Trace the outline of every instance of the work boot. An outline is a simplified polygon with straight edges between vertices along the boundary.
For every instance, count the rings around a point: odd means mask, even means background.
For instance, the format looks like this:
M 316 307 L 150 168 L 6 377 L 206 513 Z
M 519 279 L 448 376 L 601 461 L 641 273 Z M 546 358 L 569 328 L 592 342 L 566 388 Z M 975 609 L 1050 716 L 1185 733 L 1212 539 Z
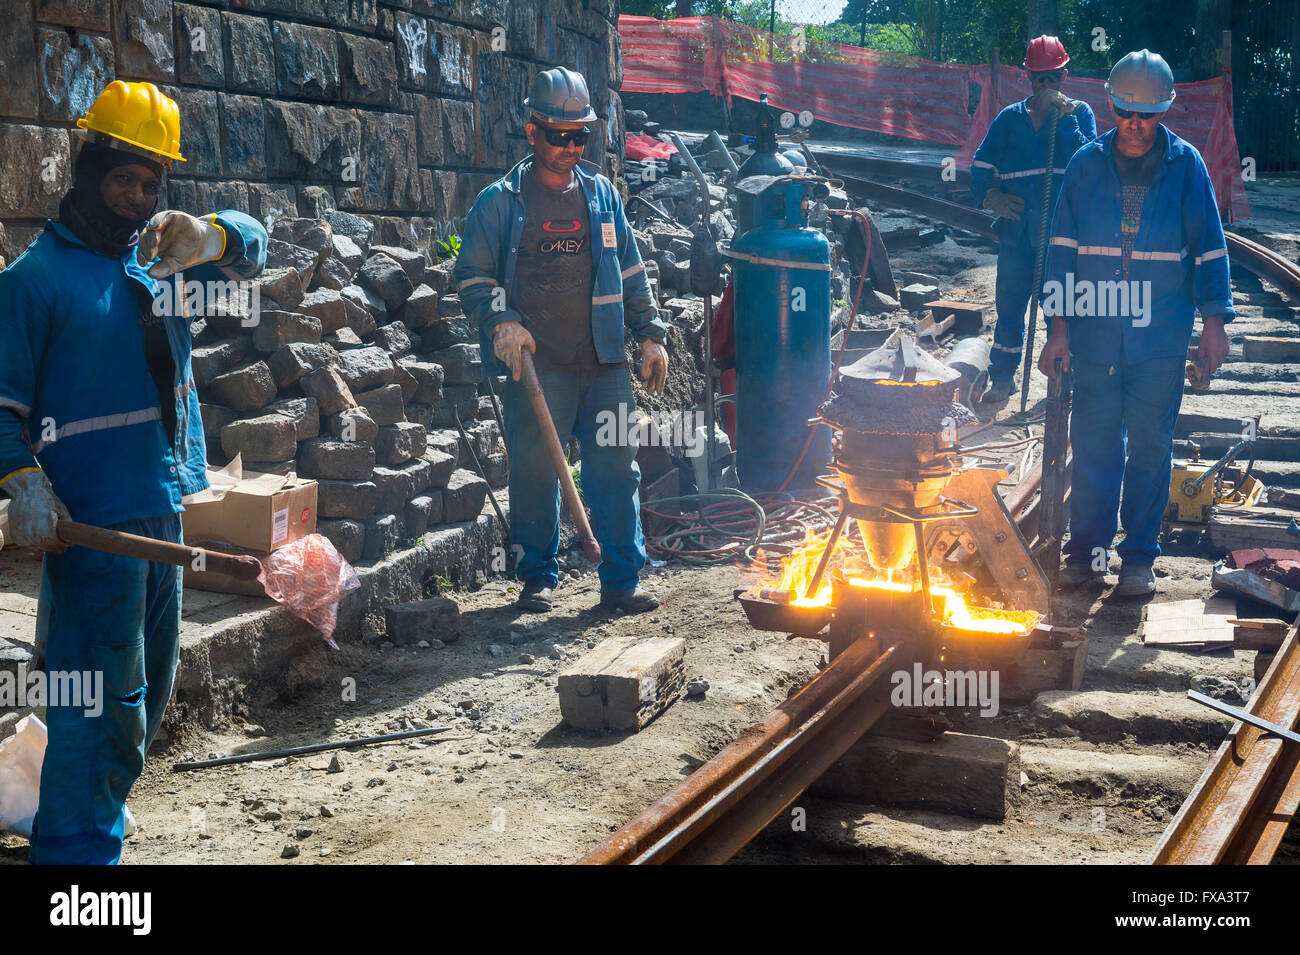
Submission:
M 600 599 L 600 606 L 607 609 L 618 609 L 630 614 L 642 613 L 655 609 L 660 605 L 658 599 L 647 591 L 639 587 L 620 591 L 602 591 Z
M 1006 402 L 1015 391 L 1015 385 L 1013 380 L 992 381 L 981 400 L 987 403 L 994 404 Z
M 1090 585 L 1104 585 L 1105 571 L 1094 570 L 1091 563 L 1068 563 L 1061 569 L 1058 579 L 1059 586 L 1072 588 Z
M 1147 566 L 1124 564 L 1121 568 L 1115 594 L 1122 597 L 1140 597 L 1153 595 L 1156 591 L 1156 585 L 1154 572 L 1152 566 Z
M 527 581 L 520 595 L 517 599 L 515 605 L 519 609 L 530 612 L 549 612 L 552 608 L 552 589 L 543 580 Z

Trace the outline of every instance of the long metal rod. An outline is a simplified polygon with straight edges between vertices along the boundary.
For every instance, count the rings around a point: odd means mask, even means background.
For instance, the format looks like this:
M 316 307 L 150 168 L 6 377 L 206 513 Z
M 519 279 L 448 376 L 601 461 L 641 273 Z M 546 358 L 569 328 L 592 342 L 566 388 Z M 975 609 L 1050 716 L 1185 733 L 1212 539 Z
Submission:
M 726 145 L 716 130 L 710 130 L 710 137 L 716 148 L 721 152 L 733 174 L 738 174 L 739 168 Z
M 254 753 L 193 762 L 179 762 L 173 765 L 173 771 L 177 772 L 242 763 L 267 759 L 294 756 L 401 740 L 449 731 L 453 727 L 432 727 L 343 741 L 313 744 L 273 751 Z
M 1024 342 L 1024 354 L 1022 372 L 1020 414 L 1024 414 L 1027 408 L 1029 387 L 1034 362 L 1033 357 L 1035 337 L 1040 313 L 1042 281 L 1045 269 L 1049 224 L 1052 210 L 1051 197 L 1054 180 L 1054 162 L 1055 158 L 1059 108 L 1054 106 L 1045 121 L 1049 124 L 1046 163 L 1042 193 L 1038 239 Z
M 1194 690 L 1188 689 L 1187 694 L 1188 698 L 1241 722 L 1249 724 L 1294 743 L 1300 744 L 1300 734 L 1292 731 L 1241 709 L 1232 706 Z
M 455 422 L 462 442 L 469 453 L 479 475 L 488 486 L 487 491 L 488 497 L 505 534 L 509 535 L 509 525 L 496 499 L 485 471 L 469 439 L 461 421 L 458 410 L 453 406 L 452 410 Z

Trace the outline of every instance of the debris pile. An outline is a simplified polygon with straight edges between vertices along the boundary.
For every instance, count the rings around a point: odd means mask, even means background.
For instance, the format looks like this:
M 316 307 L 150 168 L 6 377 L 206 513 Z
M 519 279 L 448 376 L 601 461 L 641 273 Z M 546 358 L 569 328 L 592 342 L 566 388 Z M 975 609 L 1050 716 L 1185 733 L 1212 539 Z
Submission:
M 211 461 L 218 465 L 240 453 L 246 471 L 300 475 L 318 480 L 318 528 L 349 561 L 379 559 L 438 524 L 475 520 L 483 507 L 488 487 L 464 452 L 456 428 L 458 415 L 493 487 L 507 480 L 506 455 L 490 399 L 481 394 L 481 363 L 476 329 L 463 311 L 452 284 L 453 259 L 428 265 L 424 253 L 393 246 L 370 245 L 372 223 L 343 211 L 329 211 L 323 219 L 286 218 L 272 224 L 265 272 L 252 283 L 253 295 L 207 302 L 193 325 L 193 369 Z

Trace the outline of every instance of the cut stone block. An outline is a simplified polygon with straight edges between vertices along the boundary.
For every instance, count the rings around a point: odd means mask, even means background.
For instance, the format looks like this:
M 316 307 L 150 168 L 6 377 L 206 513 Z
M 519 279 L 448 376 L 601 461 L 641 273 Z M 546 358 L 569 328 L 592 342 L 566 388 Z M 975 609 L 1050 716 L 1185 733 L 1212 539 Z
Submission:
M 329 433 L 346 441 L 373 442 L 379 431 L 379 427 L 362 408 L 349 408 L 327 417 L 326 426 Z
M 316 369 L 330 364 L 336 357 L 336 353 L 325 345 L 306 342 L 291 342 L 280 347 L 267 361 L 268 366 L 278 385 L 282 388 L 289 386 Z
M 422 328 L 437 322 L 438 318 L 438 295 L 428 284 L 418 284 L 401 309 L 399 318 L 410 328 Z
M 219 440 L 221 429 L 233 421 L 237 419 L 237 413 L 219 405 L 200 403 L 200 411 L 205 438 L 209 440 Z
M 393 321 L 377 329 L 370 337 L 371 342 L 394 358 L 411 351 L 413 345 L 412 338 L 404 324 L 400 321 Z
M 421 403 L 435 403 L 443 398 L 442 388 L 444 380 L 444 371 L 441 365 L 431 362 L 426 362 L 407 357 L 400 359 L 397 363 L 416 379 L 418 386 L 413 397 L 409 400 Z
M 209 390 L 215 402 L 238 411 L 252 411 L 262 407 L 275 398 L 277 390 L 275 381 L 269 368 L 265 362 L 257 361 L 222 374 L 212 381 Z
M 453 642 L 461 637 L 461 623 L 460 610 L 456 602 L 446 597 L 436 597 L 410 603 L 391 606 L 385 610 L 387 636 L 395 645 L 402 646 L 414 645 L 423 640 L 430 641 L 437 639 L 445 643 Z
M 358 283 L 371 290 L 381 298 L 389 311 L 394 310 L 402 306 L 412 293 L 415 285 L 398 262 L 386 254 L 378 253 L 370 256 L 361 267 L 357 274 Z
M 374 468 L 372 478 L 378 489 L 377 511 L 395 514 L 403 510 L 407 502 L 417 495 L 420 489 L 416 488 L 417 474 L 413 470 L 398 468 L 379 467 Z
M 232 369 L 245 359 L 247 351 L 247 342 L 243 339 L 229 339 L 192 349 L 192 369 L 194 379 L 198 387 L 205 388 L 218 376 Z
M 385 385 L 393 381 L 394 373 L 394 365 L 391 357 L 384 349 L 371 345 L 340 353 L 335 362 L 335 366 L 354 393 L 366 391 Z
M 374 470 L 375 456 L 373 446 L 363 442 L 345 442 L 332 439 L 318 439 L 301 443 L 298 456 L 298 473 L 304 476 L 321 479 L 365 481 Z
M 327 538 L 349 563 L 356 564 L 362 560 L 364 547 L 365 527 L 362 522 L 350 519 L 328 519 L 321 517 L 317 523 L 317 531 Z
M 928 302 L 938 297 L 939 288 L 934 285 L 925 285 L 916 283 L 905 287 L 900 290 L 900 302 L 903 307 L 909 309 L 920 309 Z
M 229 458 L 241 453 L 244 460 L 287 461 L 294 458 L 297 448 L 296 428 L 291 420 L 278 414 L 270 414 L 257 417 L 234 421 L 222 428 L 220 437 L 222 449 Z
M 431 359 L 444 367 L 444 383 L 449 384 L 476 384 L 482 378 L 482 368 L 478 344 L 459 344 L 430 354 Z
M 476 520 L 483 508 L 488 489 L 487 483 L 472 471 L 461 469 L 453 472 L 449 478 L 444 491 L 444 521 L 451 523 L 456 523 Z
M 370 519 L 366 524 L 363 551 L 363 560 L 370 561 L 381 560 L 396 550 L 401 537 L 401 522 L 394 514 L 380 514 Z
M 684 672 L 685 641 L 680 638 L 659 637 L 642 640 L 628 636 L 607 638 L 559 674 L 558 679 L 561 713 L 564 721 L 575 728 L 588 730 L 640 731 L 680 696 L 685 681 Z
M 409 422 L 400 422 L 394 425 L 381 427 L 374 443 L 377 463 L 383 466 L 392 467 L 423 455 L 426 447 L 426 429 L 421 425 Z
M 428 530 L 430 513 L 434 505 L 434 497 L 424 494 L 413 498 L 404 506 L 403 517 L 407 533 L 412 539 L 418 539 Z M 438 513 L 441 517 L 441 496 L 439 492 Z
M 263 353 L 273 353 L 283 346 L 291 342 L 319 343 L 322 335 L 322 327 L 319 320 L 311 316 L 271 309 L 265 309 L 261 312 L 259 322 L 253 330 L 252 342 L 255 349 Z
M 478 414 L 478 401 L 477 386 L 470 384 L 444 384 L 443 389 L 443 401 L 434 405 L 434 424 L 439 429 L 455 429 L 456 423 L 455 413 L 459 415 L 462 425 L 468 425 Z
M 426 438 L 426 449 L 422 457 L 430 465 L 431 470 L 429 487 L 438 488 L 444 488 L 447 484 L 458 463 L 458 457 L 427 445 L 427 435 Z
M 372 245 L 369 252 L 373 255 L 381 253 L 388 256 L 397 262 L 402 267 L 411 283 L 412 287 L 419 287 L 425 280 L 426 263 L 425 253 L 396 246 L 378 245 Z
M 375 513 L 379 498 L 379 487 L 372 481 L 348 481 L 318 480 L 318 511 L 320 516 L 328 518 L 347 518 L 359 521 L 369 520 Z
M 394 383 L 398 384 L 401 390 L 408 419 L 410 419 L 409 406 L 419 388 L 419 382 L 407 369 L 402 363 L 395 363 Z
M 297 312 L 317 319 L 321 323 L 322 334 L 331 334 L 345 327 L 347 323 L 347 310 L 340 292 L 332 288 L 322 288 L 308 293 L 296 307 Z
M 400 385 L 391 384 L 355 395 L 357 403 L 364 408 L 373 420 L 380 426 L 390 425 L 405 421 L 404 406 Z
M 333 367 L 321 367 L 301 378 L 300 384 L 304 393 L 316 399 L 320 414 L 333 415 L 347 408 L 356 407 L 356 401 L 345 381 Z M 269 379 L 269 369 L 267 373 Z

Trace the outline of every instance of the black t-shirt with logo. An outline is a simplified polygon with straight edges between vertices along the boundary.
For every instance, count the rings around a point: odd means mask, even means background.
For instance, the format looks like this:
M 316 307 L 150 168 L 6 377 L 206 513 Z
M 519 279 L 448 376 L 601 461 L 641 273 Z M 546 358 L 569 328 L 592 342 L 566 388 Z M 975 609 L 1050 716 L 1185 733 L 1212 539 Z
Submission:
M 537 345 L 534 361 L 538 368 L 568 368 L 592 370 L 601 367 L 597 359 L 592 336 L 591 296 L 594 280 L 589 211 L 576 175 L 567 190 L 554 190 L 540 184 L 530 169 L 522 181 L 522 196 L 525 209 L 525 219 L 516 261 L 516 306 Z

